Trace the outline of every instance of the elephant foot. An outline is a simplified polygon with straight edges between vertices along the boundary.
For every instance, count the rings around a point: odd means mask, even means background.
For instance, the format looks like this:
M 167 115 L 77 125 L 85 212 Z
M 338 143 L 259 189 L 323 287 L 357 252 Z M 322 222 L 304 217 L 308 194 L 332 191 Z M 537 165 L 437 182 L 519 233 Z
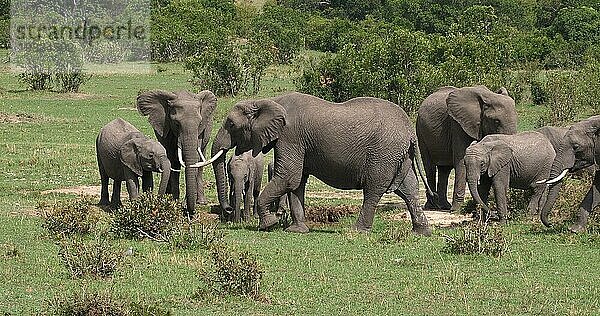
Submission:
M 586 229 L 586 225 L 583 225 L 579 223 L 575 223 L 568 228 L 570 232 L 577 233 L 584 232 Z
M 426 200 L 428 201 L 424 204 L 423 209 L 431 210 L 435 209 L 439 209 L 438 205 L 435 203 L 429 200 Z
M 460 211 L 460 210 L 462 206 L 463 201 L 453 201 L 452 205 L 448 208 L 451 212 Z M 445 209 L 447 208 L 442 208 Z
M 417 235 L 420 235 L 428 237 L 432 235 L 432 233 L 431 228 L 427 225 L 417 224 L 413 224 L 412 232 Z
M 201 199 L 197 200 L 196 204 L 200 205 L 204 205 L 208 204 L 207 200 L 205 199 Z
M 110 205 L 110 203 L 108 199 L 101 199 L 98 204 L 98 206 L 106 206 Z
M 360 225 L 356 224 L 358 225 L 354 225 L 352 229 L 357 232 L 362 233 L 368 233 L 370 232 L 370 228 Z
M 274 214 L 270 213 L 260 218 L 259 225 L 259 230 L 264 231 L 270 230 L 271 229 L 279 223 L 279 220 Z
M 285 229 L 286 232 L 299 233 L 307 233 L 309 232 L 309 228 L 307 227 L 305 223 L 295 223 Z

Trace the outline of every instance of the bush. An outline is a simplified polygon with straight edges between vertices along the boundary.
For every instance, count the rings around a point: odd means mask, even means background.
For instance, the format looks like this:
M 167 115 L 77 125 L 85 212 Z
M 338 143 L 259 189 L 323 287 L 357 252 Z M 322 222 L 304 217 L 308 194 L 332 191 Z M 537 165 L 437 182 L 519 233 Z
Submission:
M 117 298 L 106 292 L 94 291 L 90 291 L 85 289 L 80 293 L 72 293 L 55 297 L 48 302 L 48 314 L 60 316 L 81 316 L 85 315 L 90 316 L 137 316 L 166 316 L 171 315 L 170 311 L 164 309 L 154 305 L 143 302 L 132 302 L 123 299 Z
M 337 206 L 311 206 L 306 208 L 305 213 L 306 220 L 311 222 L 318 223 L 337 223 L 343 218 L 350 215 L 358 213 L 360 209 L 358 206 L 352 206 L 341 205 Z
M 135 200 L 126 202 L 123 206 L 115 211 L 112 223 L 111 231 L 117 236 L 125 238 L 134 238 L 139 239 L 148 238 L 157 241 L 167 242 L 173 230 L 183 223 L 185 219 L 183 215 L 183 206 L 180 202 L 173 200 L 172 195 L 164 195 L 158 196 L 151 193 L 143 193 Z
M 209 287 L 208 289 L 201 289 L 199 295 L 204 296 L 209 294 L 246 296 L 255 300 L 263 300 L 264 298 L 261 293 L 261 281 L 264 272 L 257 261 L 255 257 L 246 252 L 237 253 L 225 246 L 211 248 L 212 266 L 210 271 L 204 273 L 203 278 Z
M 91 200 L 85 199 L 63 201 L 57 202 L 48 209 L 45 209 L 43 205 L 39 206 L 43 220 L 42 227 L 46 229 L 53 235 L 60 237 L 76 234 L 84 235 L 90 232 L 95 226 L 99 218 L 99 214 L 92 204 Z
M 550 125 L 559 126 L 568 124 L 574 121 L 578 114 L 582 112 L 583 108 L 580 102 L 579 77 L 577 74 L 571 71 L 550 71 L 545 74 L 547 79 L 543 86 L 543 93 L 539 93 L 544 96 L 546 111 L 544 115 L 539 119 L 538 126 L 543 126 Z
M 169 239 L 169 242 L 172 248 L 177 249 L 208 249 L 219 244 L 223 239 L 224 235 L 222 231 L 218 229 L 218 223 L 214 222 L 195 222 L 191 223 L 187 223 L 180 226 L 173 230 Z
M 445 250 L 450 253 L 459 254 L 483 254 L 495 257 L 500 257 L 507 251 L 508 245 L 501 226 L 491 226 L 487 223 L 477 222 L 472 222 L 465 226 L 460 227 L 457 234 L 453 236 L 444 236 L 446 241 Z
M 118 249 L 112 245 L 104 238 L 98 236 L 90 240 L 86 240 L 79 237 L 63 240 L 59 242 L 59 256 L 73 278 L 81 278 L 89 276 L 101 278 L 112 276 L 117 268 L 122 262 L 124 255 L 124 251 Z

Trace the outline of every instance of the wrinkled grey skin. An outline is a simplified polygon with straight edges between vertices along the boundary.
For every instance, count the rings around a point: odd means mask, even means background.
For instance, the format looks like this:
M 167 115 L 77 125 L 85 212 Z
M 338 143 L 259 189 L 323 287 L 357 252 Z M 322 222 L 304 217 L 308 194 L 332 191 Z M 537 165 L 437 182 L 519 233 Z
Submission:
M 556 179 L 565 169 L 569 172 L 576 172 L 585 168 L 596 165 L 597 158 L 600 158 L 600 146 L 596 145 L 600 142 L 600 116 L 592 116 L 592 117 L 574 124 L 569 129 L 565 134 L 563 144 L 558 148 L 554 162 L 553 162 L 549 179 Z M 568 228 L 573 232 L 580 232 L 586 229 L 590 213 L 600 202 L 600 171 L 596 170 L 592 185 L 579 207 L 579 211 L 576 221 Z M 548 190 L 547 200 L 541 213 L 541 220 L 546 226 L 550 226 L 548 216 L 557 197 L 560 186 L 550 184 Z
M 480 140 L 485 136 L 491 134 L 516 134 L 517 116 L 514 100 L 508 94 L 505 88 L 501 88 L 496 94 L 484 86 L 462 88 L 443 87 L 426 98 L 422 103 L 418 112 L 416 127 L 416 131 L 428 184 L 437 194 L 427 194 L 427 201 L 424 208 L 459 210 L 464 198 L 466 179 L 466 172 L 464 164 L 464 156 L 466 148 L 474 141 Z M 447 196 L 448 177 L 453 168 L 455 172 L 454 190 L 452 204 L 448 203 Z
M 272 209 L 271 207 L 271 211 L 276 213 L 277 216 L 286 216 L 287 212 L 286 213 L 286 209 L 289 209 L 289 199 L 291 199 L 291 193 L 290 195 L 289 193 L 282 196 L 274 203 Z M 274 174 L 274 165 L 271 161 L 268 165 L 268 181 L 272 181 Z
M 532 188 L 534 193 L 528 205 L 530 214 L 538 214 L 545 201 L 544 194 L 546 187 L 546 183 L 536 183 L 547 179 L 550 173 L 550 169 L 556 154 L 551 143 L 543 134 L 536 132 L 525 132 L 514 135 L 502 135 L 498 134 L 486 136 L 480 141 L 469 146 L 466 151 L 464 160 L 467 174 L 467 181 L 472 197 L 491 215 L 490 209 L 486 205 L 490 190 L 493 186 L 501 223 L 507 219 L 507 194 L 508 188 L 525 189 Z
M 252 150 L 254 155 L 274 149 L 274 176 L 261 193 L 258 199 L 259 229 L 266 231 L 278 223 L 277 217 L 268 210 L 269 205 L 285 194 L 291 192 L 292 225 L 285 230 L 293 232 L 308 232 L 304 216 L 304 202 L 306 181 L 309 175 L 313 175 L 329 185 L 341 189 L 362 189 L 364 197 L 363 206 L 355 226 L 358 231 L 368 231 L 372 226 L 375 208 L 385 191 L 393 191 L 404 199 L 411 215 L 414 233 L 429 235 L 431 232 L 418 200 L 418 181 L 413 165 L 416 150 L 416 138 L 407 115 L 400 107 L 387 101 L 374 98 L 357 98 L 340 104 L 332 103 L 316 97 L 299 93 L 291 93 L 269 99 L 243 101 L 236 104 L 229 112 L 213 143 L 212 154 L 235 147 L 237 152 Z M 229 209 L 223 156 L 213 163 L 220 205 L 225 209 Z
M 96 149 L 99 171 L 101 179 L 101 194 L 100 205 L 109 205 L 108 184 L 110 178 L 114 180 L 112 196 L 110 202 L 114 206 L 120 205 L 121 182 L 125 181 L 130 199 L 136 199 L 139 194 L 139 177 L 142 177 L 142 188 L 144 192 L 153 190 L 153 181 L 152 172 L 162 172 L 161 180 L 159 188 L 159 194 L 165 194 L 169 177 L 169 172 L 171 165 L 167 157 L 166 152 L 162 145 L 156 141 L 150 139 L 145 136 L 131 124 L 119 118 L 112 121 L 103 127 L 100 131 L 96 141 Z
M 227 169 L 229 178 L 229 183 L 231 184 L 230 197 L 230 204 L 233 209 L 233 221 L 239 223 L 242 219 L 242 214 L 244 222 L 250 220 L 251 216 L 256 213 L 256 204 L 260 191 L 263 172 L 263 166 L 264 156 L 261 152 L 254 158 L 251 151 L 247 151 L 239 155 L 233 155 L 230 159 L 227 165 Z M 243 202 L 243 213 L 242 210 L 242 200 Z
M 185 91 L 169 92 L 161 90 L 154 90 L 139 95 L 137 99 L 137 108 L 142 115 L 147 116 L 158 140 L 165 148 L 172 167 L 167 193 L 172 194 L 175 199 L 179 199 L 179 175 L 182 167 L 177 154 L 177 148 L 181 146 L 183 162 L 187 165 L 191 165 L 200 161 L 198 147 L 204 153 L 210 137 L 212 126 L 213 114 L 217 104 L 217 99 L 211 91 L 203 91 L 197 94 Z M 191 214 L 195 213 L 195 203 L 206 204 L 202 178 L 202 168 L 185 168 L 185 175 L 186 201 L 187 211 Z

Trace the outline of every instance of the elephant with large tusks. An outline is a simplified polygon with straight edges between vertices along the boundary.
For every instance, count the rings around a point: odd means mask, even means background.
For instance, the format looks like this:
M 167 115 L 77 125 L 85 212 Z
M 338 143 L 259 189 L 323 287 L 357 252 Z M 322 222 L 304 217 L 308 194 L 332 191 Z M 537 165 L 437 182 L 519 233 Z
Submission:
M 507 194 L 508 188 L 526 189 L 532 188 L 534 193 L 529 202 L 528 207 L 530 214 L 538 214 L 545 201 L 544 196 L 546 187 L 545 182 L 548 177 L 552 163 L 555 157 L 555 152 L 551 143 L 543 134 L 536 132 L 525 132 L 514 135 L 504 135 L 498 134 L 485 136 L 481 141 L 472 143 L 467 149 L 464 157 L 467 174 L 467 182 L 472 196 L 491 216 L 492 214 L 486 203 L 489 195 L 490 188 L 493 187 L 501 223 L 507 219 Z
M 339 189 L 363 189 L 364 202 L 355 227 L 358 231 L 368 231 L 373 223 L 375 208 L 383 194 L 388 191 L 397 193 L 407 204 L 415 233 L 429 235 L 431 231 L 419 203 L 417 178 L 415 164 L 415 155 L 418 150 L 416 136 L 407 115 L 399 106 L 384 100 L 373 98 L 356 98 L 343 103 L 332 103 L 313 96 L 299 93 L 292 93 L 268 99 L 240 101 L 229 112 L 214 140 L 211 151 L 213 156 L 233 148 L 239 153 L 251 149 L 254 156 L 274 148 L 274 176 L 261 193 L 257 203 L 260 230 L 267 230 L 276 225 L 279 219 L 269 211 L 269 205 L 285 194 L 291 192 L 292 225 L 285 230 L 293 232 L 308 232 L 304 216 L 305 185 L 309 175 L 313 175 L 327 184 Z M 220 205 L 225 209 L 231 209 L 227 202 L 227 189 L 224 154 L 213 163 Z
M 167 187 L 167 193 L 172 194 L 174 198 L 179 199 L 179 180 L 181 168 L 185 166 L 186 206 L 189 213 L 194 214 L 196 203 L 206 204 L 202 178 L 202 167 L 211 164 L 213 160 L 207 160 L 203 157 L 210 137 L 212 126 L 213 114 L 217 104 L 217 99 L 213 93 L 206 90 L 197 94 L 186 91 L 171 92 L 160 90 L 153 90 L 139 95 L 137 99 L 137 108 L 142 115 L 147 116 L 158 140 L 165 148 L 172 167 L 170 171 L 170 181 Z
M 498 92 L 494 92 L 483 86 L 459 88 L 451 87 L 443 87 L 427 97 L 422 103 L 418 111 L 416 130 L 422 159 L 429 186 L 435 190 L 437 194 L 427 194 L 426 209 L 431 208 L 458 210 L 463 202 L 466 184 L 466 172 L 464 164 L 465 150 L 473 141 L 477 141 L 490 134 L 516 134 L 517 116 L 514 100 L 509 96 L 505 88 L 501 88 Z M 452 204 L 448 203 L 447 196 L 448 179 L 452 169 L 455 170 L 454 190 Z
M 144 192 L 153 190 L 153 177 L 152 172 L 158 172 L 162 174 L 158 193 L 163 195 L 166 191 L 171 165 L 167 158 L 166 151 L 160 143 L 150 139 L 145 136 L 131 124 L 119 118 L 112 121 L 101 129 L 96 140 L 96 149 L 99 171 L 101 179 L 101 194 L 100 205 L 109 205 L 108 183 L 109 179 L 113 179 L 113 190 L 110 204 L 117 207 L 120 203 L 121 182 L 125 181 L 130 199 L 137 199 L 139 192 L 139 177 L 142 177 L 142 188 Z
M 597 164 L 598 159 L 600 159 L 600 146 L 596 146 L 600 141 L 600 116 L 593 116 L 572 125 L 564 135 L 564 140 L 556 153 L 556 157 L 553 162 L 550 175 L 547 182 L 548 188 L 548 193 L 546 202 L 541 213 L 541 220 L 546 226 L 550 226 L 548 216 L 557 198 L 560 188 L 560 184 L 566 175 L 570 172 L 575 172 Z M 592 185 L 579 207 L 579 211 L 576 221 L 568 228 L 573 232 L 580 232 L 586 229 L 590 212 L 600 204 L 600 170 L 596 170 Z

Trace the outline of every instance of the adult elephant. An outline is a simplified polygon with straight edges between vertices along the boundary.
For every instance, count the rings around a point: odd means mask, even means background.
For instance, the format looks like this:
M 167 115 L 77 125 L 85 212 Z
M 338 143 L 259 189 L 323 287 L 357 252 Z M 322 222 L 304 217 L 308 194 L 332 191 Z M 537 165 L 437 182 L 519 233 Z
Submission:
M 205 162 L 204 153 L 210 137 L 212 126 L 213 114 L 217 104 L 217 99 L 213 93 L 206 90 L 197 94 L 186 91 L 171 92 L 160 90 L 153 90 L 139 95 L 137 99 L 137 108 L 142 115 L 148 116 L 148 120 L 155 132 L 157 138 L 167 151 L 167 156 L 171 163 L 171 167 L 167 193 L 172 194 L 174 198 L 179 199 L 179 181 L 181 168 L 188 166 L 185 170 L 186 205 L 189 213 L 194 214 L 196 203 L 205 204 L 206 200 L 204 194 L 202 176 L 202 167 L 212 162 Z
M 437 194 L 427 194 L 427 201 L 424 208 L 433 208 L 458 210 L 463 202 L 466 184 L 466 174 L 464 162 L 465 150 L 473 141 L 477 141 L 490 134 L 516 134 L 517 116 L 514 100 L 509 96 L 506 88 L 501 88 L 498 92 L 494 92 L 483 86 L 461 88 L 449 87 L 443 87 L 427 97 L 422 103 L 418 111 L 416 130 L 421 154 L 428 183 L 431 188 L 436 188 Z M 451 169 L 455 169 L 455 175 L 453 199 L 451 205 L 447 199 L 447 191 L 448 179 Z
M 541 214 L 541 220 L 545 226 L 550 226 L 548 216 L 558 195 L 560 188 L 560 184 L 565 176 L 570 172 L 576 172 L 596 164 L 596 162 L 600 157 L 600 138 L 600 116 L 593 116 L 572 125 L 564 135 L 564 140 L 561 144 L 556 153 L 556 157 L 552 165 L 549 181 L 545 182 L 549 185 L 547 199 Z M 600 170 L 596 170 L 592 185 L 579 207 L 579 210 L 576 221 L 568 228 L 573 232 L 580 232 L 586 229 L 588 221 L 589 214 L 600 202 Z
M 316 97 L 299 93 L 292 93 L 273 98 L 238 102 L 228 114 L 216 136 L 212 148 L 212 157 L 235 147 L 237 153 L 252 149 L 253 155 L 274 149 L 274 176 L 261 193 L 258 199 L 259 229 L 266 230 L 277 224 L 279 219 L 269 211 L 269 205 L 285 194 L 291 192 L 292 225 L 286 229 L 292 232 L 308 232 L 303 213 L 306 180 L 309 175 L 313 175 L 332 187 L 343 189 L 362 189 L 364 200 L 355 228 L 360 231 L 368 231 L 372 226 L 375 208 L 385 191 L 393 191 L 405 200 L 411 216 L 413 232 L 426 235 L 431 234 L 427 221 L 418 202 L 418 182 L 415 171 L 416 137 L 408 117 L 402 109 L 391 102 L 374 98 L 356 98 L 343 103 L 332 103 Z M 231 208 L 227 203 L 227 187 L 224 165 L 224 154 L 213 163 L 220 205 L 226 210 Z

